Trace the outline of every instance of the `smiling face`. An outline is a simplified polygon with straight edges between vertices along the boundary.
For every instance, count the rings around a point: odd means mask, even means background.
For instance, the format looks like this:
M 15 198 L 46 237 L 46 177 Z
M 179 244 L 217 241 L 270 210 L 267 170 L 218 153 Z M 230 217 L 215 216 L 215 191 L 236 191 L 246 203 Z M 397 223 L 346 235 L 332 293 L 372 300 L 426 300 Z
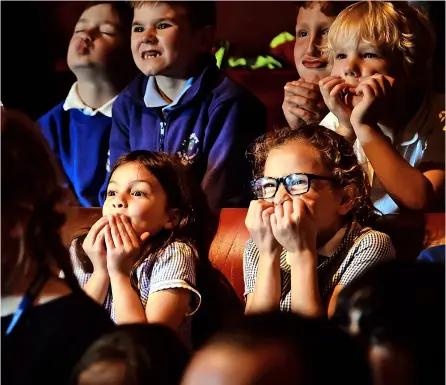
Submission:
M 100 4 L 91 7 L 85 10 L 76 24 L 74 32 L 69 44 L 67 56 L 67 62 L 71 71 L 77 75 L 81 69 L 106 69 L 111 62 L 117 57 L 118 49 L 123 41 L 123 31 L 122 31 L 119 17 L 113 9 L 112 4 Z
M 330 74 L 331 67 L 328 60 L 328 55 L 322 52 L 319 47 L 325 46 L 326 42 L 328 31 L 335 18 L 326 15 L 322 12 L 319 4 L 316 3 L 307 8 L 301 7 L 298 12 L 296 24 L 296 38 L 294 50 L 294 56 L 296 67 L 300 77 L 304 78 L 308 82 L 317 82 Z
M 172 228 L 173 224 L 172 221 L 174 210 L 168 208 L 168 200 L 165 192 L 158 180 L 144 167 L 138 163 L 134 162 L 130 162 L 122 165 L 117 168 L 112 175 L 108 186 L 106 199 L 103 208 L 103 215 L 118 214 L 122 214 L 130 218 L 132 224 L 138 236 L 146 232 L 153 236 L 164 228 Z
M 327 171 L 321 162 L 318 150 L 304 140 L 294 140 L 273 149 L 269 153 L 266 160 L 264 170 L 264 176 L 273 177 L 277 178 L 287 176 L 293 173 L 306 173 L 328 177 L 333 177 Z M 308 192 L 299 196 L 304 202 L 309 211 L 315 219 L 318 232 L 318 239 L 323 239 L 341 227 L 342 218 L 349 210 L 348 205 L 344 204 L 345 193 L 340 189 L 334 189 L 331 181 L 321 180 L 313 180 Z M 274 198 L 269 199 L 276 205 L 282 204 L 287 200 L 292 200 L 292 196 L 290 196 L 282 183 L 278 189 Z
M 205 51 L 202 41 L 202 30 L 192 31 L 187 12 L 183 7 L 160 2 L 153 2 L 134 9 L 134 18 L 131 39 L 131 47 L 134 60 L 138 68 L 147 76 L 157 76 L 155 75 L 188 78 L 198 56 Z

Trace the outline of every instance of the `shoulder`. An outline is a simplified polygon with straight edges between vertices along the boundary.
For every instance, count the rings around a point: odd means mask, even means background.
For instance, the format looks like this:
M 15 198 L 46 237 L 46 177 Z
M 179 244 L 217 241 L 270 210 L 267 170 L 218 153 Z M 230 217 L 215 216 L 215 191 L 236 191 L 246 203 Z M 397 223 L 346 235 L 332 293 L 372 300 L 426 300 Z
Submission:
M 213 65 L 205 69 L 204 79 L 201 85 L 202 90 L 211 95 L 211 108 L 216 107 L 220 104 L 234 104 L 249 105 L 253 108 L 264 109 L 263 105 L 257 97 L 245 88 L 234 81 L 222 71 Z
M 245 105 L 260 110 L 264 110 L 265 108 L 258 98 L 256 96 L 240 85 L 236 83 L 225 74 L 222 74 L 223 78 L 221 82 L 218 86 L 214 88 L 212 92 L 214 105 L 224 103 L 230 103 L 236 105 Z
M 157 253 L 153 253 L 148 255 L 142 264 L 140 269 L 144 271 L 150 269 L 152 269 L 155 265 L 159 267 L 169 265 L 174 265 L 178 267 L 183 264 L 195 264 L 198 259 L 197 253 L 192 246 L 185 242 L 180 241 L 176 241 L 169 244 L 166 248 L 161 251 Z
M 120 92 L 113 104 L 113 113 L 115 113 L 115 110 L 123 106 L 130 105 L 137 103 L 143 103 L 143 99 L 146 86 L 147 85 L 148 77 L 141 73 L 140 73 Z
M 387 234 L 374 230 L 368 227 L 355 229 L 353 232 L 354 241 L 349 253 L 354 255 L 358 259 L 364 258 L 369 259 L 371 258 L 384 259 L 392 258 L 395 253 L 391 239 Z
M 62 101 L 38 119 L 38 123 L 41 125 L 45 124 L 49 124 L 51 122 L 59 119 L 66 111 L 63 109 L 64 101 Z

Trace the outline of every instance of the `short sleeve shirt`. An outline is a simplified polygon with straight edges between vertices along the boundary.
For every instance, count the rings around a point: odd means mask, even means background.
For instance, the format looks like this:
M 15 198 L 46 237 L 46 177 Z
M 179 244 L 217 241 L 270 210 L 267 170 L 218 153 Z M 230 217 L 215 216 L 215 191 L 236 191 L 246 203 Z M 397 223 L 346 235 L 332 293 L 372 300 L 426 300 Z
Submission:
M 172 242 L 162 253 L 152 254 L 148 255 L 142 264 L 137 268 L 136 273 L 140 298 L 142 304 L 145 309 L 149 295 L 159 291 L 176 288 L 180 288 L 188 290 L 192 293 L 192 297 L 189 310 L 180 328 L 180 334 L 186 342 L 190 340 L 191 317 L 199 308 L 201 301 L 201 296 L 196 287 L 196 268 L 197 258 L 195 250 L 187 244 L 182 242 Z M 79 282 L 81 287 L 85 286 L 92 274 L 84 272 L 80 261 L 75 251 L 74 242 L 79 241 L 75 239 L 70 250 L 71 259 L 73 264 L 74 272 Z M 116 318 L 111 289 L 110 287 L 104 303 L 105 308 L 108 312 L 112 320 L 116 322 Z
M 342 229 L 332 238 L 338 238 L 338 245 L 333 254 L 328 256 L 318 255 L 318 275 L 319 287 L 323 302 L 327 306 L 336 285 L 346 285 L 365 271 L 376 264 L 394 258 L 395 254 L 391 241 L 388 235 L 373 230 L 367 227 L 361 227 L 358 223 L 354 223 Z M 245 289 L 245 300 L 247 295 L 254 292 L 259 260 L 259 253 L 253 239 L 249 239 L 245 247 L 243 262 Z M 288 252 L 284 249 L 281 254 L 280 261 L 281 287 L 280 310 L 285 311 L 291 311 L 291 268 L 287 261 Z M 344 231 L 344 235 L 339 237 L 339 232 Z
M 382 132 L 387 136 L 401 156 L 412 166 L 419 169 L 423 172 L 435 169 L 444 169 L 445 159 L 445 95 L 429 93 L 425 97 L 418 111 L 403 131 L 395 134 L 388 132 Z M 354 149 L 359 161 L 366 170 L 369 177 L 372 182 L 371 198 L 375 206 L 384 214 L 394 213 L 398 211 L 398 206 L 386 192 L 380 183 L 358 140 L 354 144 Z M 331 112 L 319 123 L 323 126 L 333 130 L 337 129 L 339 125 L 338 118 Z

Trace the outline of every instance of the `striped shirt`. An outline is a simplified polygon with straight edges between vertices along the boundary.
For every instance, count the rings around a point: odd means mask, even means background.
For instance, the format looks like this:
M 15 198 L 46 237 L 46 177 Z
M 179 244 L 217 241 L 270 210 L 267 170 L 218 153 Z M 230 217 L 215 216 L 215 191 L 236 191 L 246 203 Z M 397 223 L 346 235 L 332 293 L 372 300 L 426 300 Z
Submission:
M 168 289 L 179 288 L 189 290 L 192 294 L 190 306 L 188 311 L 179 330 L 181 336 L 186 343 L 190 343 L 191 321 L 191 317 L 199 308 L 201 301 L 201 296 L 196 287 L 196 271 L 197 255 L 194 249 L 185 243 L 179 242 L 172 242 L 162 253 L 150 254 L 136 270 L 136 274 L 140 299 L 143 306 L 145 309 L 149 296 L 153 293 Z M 75 274 L 81 287 L 85 286 L 92 274 L 84 272 L 79 258 L 76 254 L 76 243 L 80 239 L 74 239 L 70 249 L 70 254 Z M 110 286 L 103 305 L 110 315 L 111 319 L 116 323 L 116 317 L 111 289 Z
M 318 274 L 319 288 L 323 303 L 327 306 L 334 289 L 338 285 L 344 286 L 360 275 L 375 264 L 394 258 L 395 254 L 389 235 L 375 231 L 368 227 L 361 227 L 356 221 L 351 225 L 341 228 L 327 244 L 318 251 Z M 247 241 L 245 248 L 243 262 L 245 289 L 244 295 L 246 300 L 247 295 L 254 292 L 259 260 L 259 252 L 252 238 Z M 288 261 L 288 252 L 284 249 L 280 256 L 281 287 L 280 310 L 285 311 L 291 311 L 291 269 Z M 322 251 L 332 248 L 334 252 L 327 255 L 321 255 Z M 330 243 L 330 247 L 325 247 Z

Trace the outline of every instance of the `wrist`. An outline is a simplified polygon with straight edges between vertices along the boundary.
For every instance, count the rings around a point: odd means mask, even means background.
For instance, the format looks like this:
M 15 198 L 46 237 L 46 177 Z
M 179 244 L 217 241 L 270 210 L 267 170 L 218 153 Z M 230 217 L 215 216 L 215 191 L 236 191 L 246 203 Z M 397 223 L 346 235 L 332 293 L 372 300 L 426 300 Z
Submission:
M 371 125 L 363 123 L 356 123 L 352 126 L 356 134 L 357 139 L 363 144 L 371 140 L 373 140 L 373 137 L 380 129 L 378 125 Z
M 121 281 L 119 282 L 125 281 L 129 281 L 130 283 L 130 274 L 126 274 L 120 271 L 110 271 L 109 273 L 110 281 L 112 282 Z
M 316 252 L 308 248 L 298 251 L 288 252 L 289 263 L 291 267 L 298 267 L 299 269 L 306 268 L 317 268 L 317 263 Z
M 98 278 L 103 279 L 109 279 L 109 274 L 106 268 L 100 267 L 94 267 L 93 265 L 93 273 L 92 275 Z

